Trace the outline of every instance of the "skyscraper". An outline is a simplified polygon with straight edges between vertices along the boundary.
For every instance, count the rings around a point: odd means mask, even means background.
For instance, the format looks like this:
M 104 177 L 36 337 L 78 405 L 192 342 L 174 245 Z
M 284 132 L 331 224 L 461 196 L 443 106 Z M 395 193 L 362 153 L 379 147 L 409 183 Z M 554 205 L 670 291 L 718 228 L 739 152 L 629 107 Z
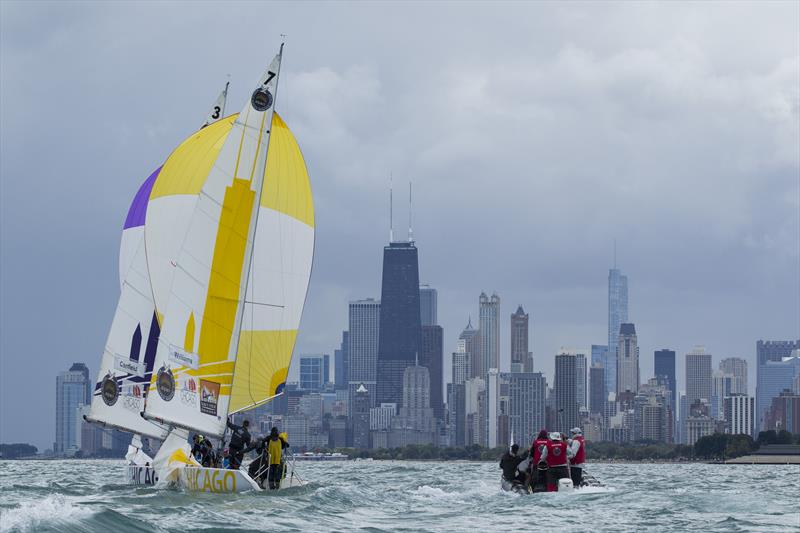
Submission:
M 757 365 L 762 365 L 769 361 L 781 361 L 782 358 L 791 356 L 793 351 L 800 349 L 800 339 L 792 341 L 767 341 L 761 340 L 757 341 Z
M 419 359 L 419 365 L 428 368 L 430 384 L 430 398 L 429 405 L 433 410 L 434 416 L 441 420 L 444 418 L 444 408 L 442 391 L 443 383 L 443 330 L 441 326 L 435 325 L 429 325 L 427 326 L 422 326 L 422 348 Z
M 638 342 L 634 324 L 630 323 L 621 323 L 616 351 L 617 365 L 617 385 L 616 392 L 619 394 L 625 392 L 638 392 L 640 381 L 639 358 L 639 353 Z
M 379 329 L 381 310 L 381 302 L 370 299 L 349 302 L 349 317 L 348 352 L 349 356 L 348 377 L 348 383 L 350 407 L 349 411 L 352 415 L 356 389 L 363 384 L 364 390 L 368 392 L 369 404 L 367 410 L 375 405 L 376 367 L 379 339 Z
M 421 332 L 418 251 L 413 241 L 407 242 L 391 242 L 384 249 L 379 339 L 377 365 L 377 403 L 402 403 L 403 375 L 406 367 L 415 365 L 416 358 L 421 354 Z
M 471 318 L 467 325 L 460 335 L 458 341 L 460 347 L 463 342 L 463 349 L 466 355 L 469 371 L 468 378 L 481 377 L 480 348 L 480 334 L 478 330 L 472 327 Z
M 306 391 L 315 392 L 320 392 L 327 381 L 326 379 L 329 375 L 327 368 L 329 365 L 329 356 L 325 354 L 316 354 L 312 355 L 300 355 L 300 388 Z
M 480 337 L 481 365 L 480 369 L 481 377 L 485 377 L 490 368 L 495 368 L 499 369 L 499 313 L 500 297 L 493 293 L 490 299 L 485 293 L 481 293 L 479 300 L 479 325 Z
M 356 384 L 353 394 L 353 401 L 351 421 L 352 427 L 351 433 L 352 437 L 352 447 L 360 449 L 366 449 L 370 447 L 370 406 L 371 398 L 375 396 L 370 393 L 363 383 Z
M 602 414 L 604 410 L 604 405 L 607 397 L 605 391 L 605 370 L 601 362 L 591 365 L 589 373 L 589 409 L 592 414 Z
M 733 375 L 718 370 L 712 372 L 712 383 L 711 406 L 711 411 L 710 416 L 719 420 L 724 420 L 724 399 L 731 395 L 731 391 L 733 380 Z
M 79 448 L 81 437 L 81 426 L 79 418 L 79 407 L 91 404 L 91 383 L 89 376 L 89 371 L 85 363 L 74 363 L 68 371 L 59 372 L 56 381 L 56 430 L 54 448 L 54 454 L 62 454 L 75 451 Z
M 588 389 L 587 385 L 588 373 L 587 350 L 575 350 L 576 360 L 576 397 L 579 409 L 588 409 Z
M 334 354 L 335 374 L 335 389 L 338 390 L 347 389 L 349 370 L 349 331 L 342 331 L 342 340 L 339 349 L 335 350 Z
M 547 384 L 544 376 L 540 373 L 529 373 L 512 373 L 503 375 L 505 380 L 508 384 L 509 394 L 509 431 L 513 433 L 515 442 L 523 448 L 528 445 L 539 430 L 545 427 L 545 409 Z
M 747 361 L 744 358 L 730 357 L 721 360 L 719 364 L 719 370 L 732 376 L 731 391 L 731 395 L 748 394 L 748 389 Z
M 675 351 L 667 349 L 663 349 L 654 352 L 654 371 L 655 377 L 662 377 L 666 379 L 670 392 L 671 406 L 674 412 L 677 410 L 677 394 L 676 371 Z
M 737 394 L 724 399 L 724 412 L 726 423 L 726 433 L 733 434 L 743 434 L 753 436 L 754 432 L 754 398 L 751 396 Z
M 607 359 L 608 345 L 591 345 L 591 365 L 600 364 L 604 366 Z
M 511 372 L 533 372 L 533 363 L 532 354 L 529 350 L 529 316 L 520 305 L 516 311 L 511 316 Z
M 428 285 L 420 285 L 420 302 L 421 324 L 423 326 L 429 326 L 438 325 L 437 306 L 438 294 L 436 289 L 432 288 Z
M 576 355 L 562 352 L 555 356 L 555 374 L 554 385 L 557 430 L 565 433 L 578 424 L 577 377 L 576 367 L 577 361 Z
M 711 368 L 712 354 L 706 353 L 704 347 L 696 346 L 693 350 L 686 354 L 685 358 L 686 394 L 687 403 L 690 407 L 697 401 L 702 399 L 710 403 L 712 396 L 712 372 Z
M 765 429 L 766 418 L 773 399 L 777 397 L 785 390 L 792 390 L 795 380 L 800 373 L 800 351 L 796 351 L 797 356 L 783 357 L 780 361 L 770 360 L 759 366 L 756 402 L 756 431 L 761 431 Z
M 609 270 L 608 283 L 608 347 L 607 358 L 605 362 L 607 390 L 609 392 L 615 391 L 617 386 L 617 366 L 616 362 L 617 346 L 620 330 L 620 324 L 628 322 L 628 279 L 616 267 Z

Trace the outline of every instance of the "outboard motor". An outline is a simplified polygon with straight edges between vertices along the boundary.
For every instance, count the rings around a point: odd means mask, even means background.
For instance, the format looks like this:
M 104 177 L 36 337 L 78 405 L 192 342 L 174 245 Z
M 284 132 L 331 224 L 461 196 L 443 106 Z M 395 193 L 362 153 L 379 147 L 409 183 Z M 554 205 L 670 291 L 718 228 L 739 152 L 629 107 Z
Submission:
M 574 486 L 572 480 L 569 478 L 562 478 L 558 480 L 558 492 L 570 492 L 574 490 Z

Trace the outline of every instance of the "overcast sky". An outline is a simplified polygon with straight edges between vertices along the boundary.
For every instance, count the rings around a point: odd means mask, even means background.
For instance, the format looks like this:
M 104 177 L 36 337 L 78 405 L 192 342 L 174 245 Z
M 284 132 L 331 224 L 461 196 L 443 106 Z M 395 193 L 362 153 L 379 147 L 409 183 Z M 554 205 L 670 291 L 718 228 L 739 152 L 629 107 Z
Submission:
M 747 357 L 754 387 L 755 340 L 800 338 L 800 3 L 768 3 L 387 3 L 56 3 L 0 1 L 0 292 L 0 442 L 30 441 L 44 450 L 54 442 L 56 374 L 75 361 L 86 362 L 95 374 L 119 294 L 117 262 L 120 233 L 130 201 L 139 186 L 180 141 L 196 129 L 230 74 L 229 110 L 239 108 L 278 47 L 281 33 L 288 35 L 277 106 L 298 138 L 311 174 L 317 217 L 315 264 L 296 353 L 333 352 L 346 325 L 348 300 L 380 296 L 382 248 L 388 239 L 388 175 L 394 174 L 396 233 L 405 234 L 405 183 L 414 180 L 414 235 L 420 249 L 420 279 L 439 290 L 439 315 L 448 354 L 470 314 L 475 318 L 481 290 L 501 296 L 501 351 L 505 366 L 509 359 L 509 316 L 519 303 L 531 314 L 534 363 L 552 382 L 553 356 L 561 348 L 606 344 L 606 281 L 617 238 L 619 267 L 629 276 L 630 315 L 639 335 L 643 380 L 652 375 L 652 350 L 667 347 L 677 350 L 679 383 L 683 389 L 683 354 L 700 343 L 716 357 Z

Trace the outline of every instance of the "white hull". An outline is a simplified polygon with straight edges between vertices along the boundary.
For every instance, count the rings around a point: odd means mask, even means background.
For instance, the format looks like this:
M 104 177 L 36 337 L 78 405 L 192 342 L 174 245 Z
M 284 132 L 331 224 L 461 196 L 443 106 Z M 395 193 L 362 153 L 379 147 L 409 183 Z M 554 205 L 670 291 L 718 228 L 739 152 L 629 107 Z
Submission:
M 125 470 L 125 483 L 135 485 L 147 485 L 151 486 L 156 484 L 158 477 L 154 468 L 148 466 L 130 465 L 126 465 Z
M 236 470 L 217 468 L 195 467 L 188 466 L 180 470 L 179 477 L 179 485 L 185 490 L 192 492 L 223 493 L 234 493 L 250 491 L 261 491 L 265 490 L 252 479 L 244 469 Z M 280 489 L 300 486 L 304 484 L 298 477 L 293 475 L 290 467 L 288 467 L 286 476 L 281 483 Z

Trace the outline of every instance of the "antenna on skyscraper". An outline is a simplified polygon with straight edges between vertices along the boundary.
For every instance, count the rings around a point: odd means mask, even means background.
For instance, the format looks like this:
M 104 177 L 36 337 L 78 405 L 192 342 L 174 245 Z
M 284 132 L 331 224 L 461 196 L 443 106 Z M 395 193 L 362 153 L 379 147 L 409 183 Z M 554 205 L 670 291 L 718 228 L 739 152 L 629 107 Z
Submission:
M 616 238 L 614 238 L 613 255 L 613 261 L 614 269 L 618 268 L 617 267 L 617 242 Z
M 408 241 L 413 242 L 412 218 L 412 183 L 413 182 L 409 181 L 409 220 L 408 237 Z
M 393 187 L 392 174 L 390 171 L 390 229 L 390 243 L 394 241 L 393 234 L 393 200 L 392 191 Z

